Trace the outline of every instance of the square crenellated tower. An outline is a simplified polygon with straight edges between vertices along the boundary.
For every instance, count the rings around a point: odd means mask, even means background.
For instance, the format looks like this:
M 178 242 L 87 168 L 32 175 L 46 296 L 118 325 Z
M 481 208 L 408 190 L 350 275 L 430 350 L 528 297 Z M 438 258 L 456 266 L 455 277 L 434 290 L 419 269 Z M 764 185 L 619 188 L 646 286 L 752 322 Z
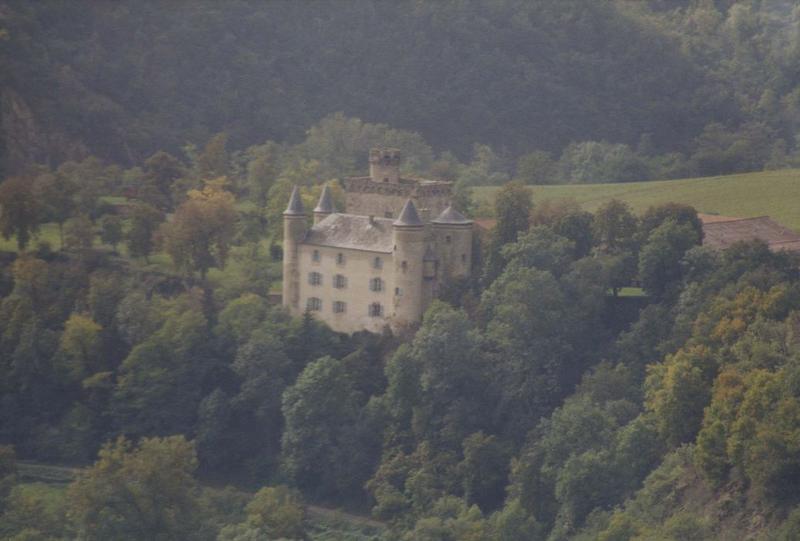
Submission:
M 369 159 L 369 163 L 370 177 L 373 182 L 382 183 L 398 183 L 400 180 L 400 173 L 401 153 L 399 149 L 379 149 L 375 148 L 370 150 Z
M 368 215 L 384 218 L 397 218 L 407 199 L 413 200 L 423 220 L 428 223 L 431 218 L 438 216 L 448 205 L 452 197 L 452 183 L 411 177 L 403 177 L 400 172 L 402 157 L 400 149 L 374 149 L 369 152 L 369 176 L 346 178 L 343 183 L 346 194 L 346 212 L 351 214 Z

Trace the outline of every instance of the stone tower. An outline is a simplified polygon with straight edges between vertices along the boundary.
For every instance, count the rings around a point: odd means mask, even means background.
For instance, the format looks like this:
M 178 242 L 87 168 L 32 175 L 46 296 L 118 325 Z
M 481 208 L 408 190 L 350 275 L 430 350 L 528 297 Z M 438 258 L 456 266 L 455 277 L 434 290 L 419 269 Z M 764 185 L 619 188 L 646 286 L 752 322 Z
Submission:
M 395 282 L 393 323 L 398 328 L 403 328 L 419 321 L 422 308 L 423 263 L 425 251 L 425 226 L 420 217 L 412 200 L 408 198 L 398 218 L 393 223 L 394 254 L 393 254 Z
M 369 154 L 369 176 L 348 177 L 342 181 L 345 194 L 345 212 L 351 214 L 367 215 L 392 219 L 397 218 L 406 202 L 409 198 L 413 200 L 419 216 L 426 223 L 445 209 L 452 196 L 452 182 L 429 180 L 420 178 L 400 176 L 400 167 L 402 158 L 401 151 L 397 149 L 383 149 L 373 148 Z
M 451 204 L 437 217 L 432 222 L 432 235 L 438 248 L 437 252 L 439 256 L 441 279 L 447 280 L 451 278 L 468 276 L 471 270 L 472 252 L 472 238 L 473 222 L 462 215 Z
M 298 187 L 294 186 L 287 208 L 283 214 L 283 287 L 282 291 L 283 305 L 288 307 L 295 314 L 299 309 L 299 284 L 300 276 L 298 248 L 303 241 L 307 231 L 306 215 Z
M 379 149 L 375 148 L 370 151 L 369 158 L 370 177 L 373 182 L 388 183 L 398 183 L 400 180 L 400 173 L 401 153 L 399 149 Z
M 318 223 L 331 214 L 335 212 L 335 210 L 328 184 L 324 185 L 317 205 L 313 212 L 314 224 Z

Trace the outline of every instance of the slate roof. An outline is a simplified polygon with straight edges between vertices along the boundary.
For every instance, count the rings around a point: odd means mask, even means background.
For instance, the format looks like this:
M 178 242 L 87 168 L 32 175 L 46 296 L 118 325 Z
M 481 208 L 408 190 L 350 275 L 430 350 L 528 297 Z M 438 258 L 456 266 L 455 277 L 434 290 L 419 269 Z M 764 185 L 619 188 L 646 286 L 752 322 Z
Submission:
M 283 214 L 287 215 L 301 215 L 305 213 L 300 194 L 298 186 L 294 186 L 291 195 L 289 202 L 286 209 Z
M 325 218 L 308 230 L 305 240 L 305 244 L 312 244 L 321 246 L 354 249 L 385 253 L 392 253 L 394 244 L 392 225 L 392 220 L 384 218 L 371 218 L 367 216 L 334 213 Z
M 412 200 L 408 199 L 400 213 L 399 217 L 394 221 L 394 225 L 401 226 L 420 226 L 424 225 Z
M 452 205 L 448 205 L 448 207 L 436 218 L 431 222 L 441 224 L 447 224 L 462 225 L 471 224 L 473 221 L 468 219 L 455 209 Z
M 323 187 L 317 207 L 314 210 L 315 213 L 330 213 L 334 212 L 334 207 L 332 199 L 329 188 L 326 183 Z
M 737 242 L 759 239 L 767 243 L 773 251 L 785 250 L 790 251 L 800 251 L 800 235 L 776 222 L 767 216 L 748 218 L 737 218 L 703 214 L 698 214 L 703 224 L 703 231 L 704 235 L 703 244 L 718 249 L 724 249 Z

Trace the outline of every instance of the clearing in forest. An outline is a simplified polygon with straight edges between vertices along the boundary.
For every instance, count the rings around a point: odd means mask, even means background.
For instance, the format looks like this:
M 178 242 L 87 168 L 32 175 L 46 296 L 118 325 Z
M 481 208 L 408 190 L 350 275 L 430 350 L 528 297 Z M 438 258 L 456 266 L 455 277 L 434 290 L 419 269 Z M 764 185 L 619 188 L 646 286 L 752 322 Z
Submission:
M 558 198 L 573 198 L 586 210 L 593 211 L 606 202 L 614 198 L 626 201 L 637 212 L 642 212 L 652 205 L 668 202 L 678 202 L 693 205 L 699 212 L 740 217 L 770 216 L 779 223 L 796 230 L 800 229 L 800 169 L 791 169 L 711 177 L 627 183 L 551 185 L 545 186 L 531 186 L 535 201 Z M 477 202 L 491 202 L 498 186 L 474 187 L 474 196 Z

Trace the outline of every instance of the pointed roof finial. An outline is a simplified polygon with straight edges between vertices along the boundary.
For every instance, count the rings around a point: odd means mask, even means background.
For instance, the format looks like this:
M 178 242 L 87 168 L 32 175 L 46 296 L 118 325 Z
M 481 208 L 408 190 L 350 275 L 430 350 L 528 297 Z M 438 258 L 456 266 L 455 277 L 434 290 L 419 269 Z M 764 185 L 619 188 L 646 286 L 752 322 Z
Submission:
M 420 218 L 416 208 L 412 200 L 409 198 L 406 202 L 398 218 L 392 224 L 396 226 L 420 226 L 424 225 Z
M 467 218 L 453 207 L 452 202 L 439 216 L 431 222 L 435 224 L 443 224 L 464 225 L 474 223 L 469 219 Z
M 299 187 L 295 185 L 293 188 L 288 205 L 286 209 L 283 214 L 286 215 L 304 215 L 305 212 L 300 194 Z
M 315 209 L 314 208 L 314 213 L 325 213 L 329 214 L 335 212 L 335 209 L 333 203 L 332 198 L 328 184 L 324 184 L 318 203 Z

